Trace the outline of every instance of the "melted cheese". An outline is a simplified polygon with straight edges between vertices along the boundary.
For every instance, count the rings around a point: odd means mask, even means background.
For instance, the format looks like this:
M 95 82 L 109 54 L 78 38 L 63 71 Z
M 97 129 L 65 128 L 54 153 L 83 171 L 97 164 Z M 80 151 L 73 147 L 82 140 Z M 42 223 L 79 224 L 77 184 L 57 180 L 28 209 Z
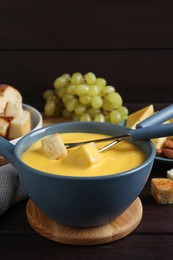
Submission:
M 110 149 L 108 149 L 102 153 L 98 153 L 98 149 L 104 146 L 107 142 L 101 143 L 97 143 L 97 148 L 92 145 L 94 144 L 83 145 L 77 148 L 69 149 L 67 157 L 59 160 L 51 160 L 47 157 L 46 157 L 41 148 L 41 140 L 39 140 L 33 144 L 23 153 L 22 160 L 27 164 L 33 168 L 37 169 L 44 172 L 61 175 L 70 176 L 78 176 L 82 177 L 91 176 L 100 176 L 113 174 L 123 172 L 131 169 L 138 166 L 144 162 L 145 157 L 142 151 L 135 145 L 127 141 L 122 141 Z M 77 142 L 107 137 L 107 136 L 101 134 L 81 133 L 65 133 L 60 135 L 64 143 L 73 142 Z

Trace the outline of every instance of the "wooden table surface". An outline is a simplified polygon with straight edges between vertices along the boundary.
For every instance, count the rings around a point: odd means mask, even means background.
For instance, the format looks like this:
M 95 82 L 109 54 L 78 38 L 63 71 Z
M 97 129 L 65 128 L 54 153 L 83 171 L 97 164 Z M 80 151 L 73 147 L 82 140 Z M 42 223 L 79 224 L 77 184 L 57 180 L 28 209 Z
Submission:
M 117 241 L 106 244 L 93 246 L 73 246 L 51 241 L 38 235 L 29 225 L 26 216 L 26 207 L 27 201 L 22 202 L 12 207 L 4 214 L 0 218 L 0 259 L 3 260 L 12 259 L 16 256 L 16 259 L 30 259 L 34 260 L 43 259 L 80 259 L 84 260 L 93 259 L 127 259 L 129 256 L 132 259 L 170 259 L 173 255 L 173 205 L 160 205 L 155 202 L 151 195 L 151 178 L 156 177 L 166 177 L 166 171 L 171 168 L 173 165 L 167 165 L 155 162 L 149 179 L 140 196 L 143 207 L 143 214 L 142 219 L 138 227 L 131 233 L 127 236 Z
M 0 260 L 14 259 L 14 255 L 18 259 L 30 259 L 34 260 L 43 259 L 80 259 L 84 260 L 93 259 L 127 259 L 129 256 L 132 259 L 170 259 L 173 255 L 173 205 L 158 205 L 151 196 L 150 191 L 150 181 L 153 176 L 166 176 L 166 167 L 159 165 L 155 165 L 152 170 L 150 178 L 140 196 L 143 207 L 143 215 L 142 220 L 137 229 L 127 236 L 126 237 L 114 242 L 106 244 L 94 246 L 74 246 L 66 245 L 51 241 L 42 237 L 32 230 L 27 221 L 26 216 L 26 205 L 27 201 L 22 202 L 10 208 L 5 214 L 0 217 Z

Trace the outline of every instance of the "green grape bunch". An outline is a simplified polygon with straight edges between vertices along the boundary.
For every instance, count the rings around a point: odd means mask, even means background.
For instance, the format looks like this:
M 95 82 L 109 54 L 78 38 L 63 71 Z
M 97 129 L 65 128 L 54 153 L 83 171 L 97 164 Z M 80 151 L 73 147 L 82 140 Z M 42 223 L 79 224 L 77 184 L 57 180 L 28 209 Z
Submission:
M 85 121 L 108 122 L 118 124 L 122 121 L 127 119 L 128 115 L 128 109 L 123 105 L 123 101 L 121 96 L 116 90 L 113 86 L 107 84 L 106 80 L 103 78 L 96 77 L 95 73 L 89 72 L 83 75 L 79 72 L 76 72 L 71 75 L 66 73 L 55 79 L 53 83 L 53 89 L 48 89 L 43 93 L 43 97 L 45 101 L 44 111 L 46 115 L 52 117 L 61 116 L 69 120 L 76 121 Z

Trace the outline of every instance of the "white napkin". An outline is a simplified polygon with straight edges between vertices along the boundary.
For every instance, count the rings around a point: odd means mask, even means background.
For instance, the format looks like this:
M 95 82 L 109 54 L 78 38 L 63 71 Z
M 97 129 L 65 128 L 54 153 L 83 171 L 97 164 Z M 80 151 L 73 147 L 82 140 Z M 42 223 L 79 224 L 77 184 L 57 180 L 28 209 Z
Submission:
M 0 169 L 0 215 L 1 215 L 8 210 L 10 206 L 15 204 L 21 201 L 26 199 L 28 197 L 18 176 L 17 169 L 16 171 L 15 167 L 10 164 L 6 164 L 8 165 L 1 166 Z

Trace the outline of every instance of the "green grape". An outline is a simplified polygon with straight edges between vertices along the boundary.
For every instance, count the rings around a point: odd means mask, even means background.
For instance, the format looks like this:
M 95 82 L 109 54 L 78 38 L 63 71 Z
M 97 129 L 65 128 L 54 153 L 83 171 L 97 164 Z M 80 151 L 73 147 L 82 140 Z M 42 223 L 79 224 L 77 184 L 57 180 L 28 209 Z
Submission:
M 95 109 L 91 107 L 89 108 L 88 108 L 87 112 L 91 117 L 92 118 L 93 118 L 98 114 L 100 113 L 100 109 Z
M 81 95 L 79 98 L 80 103 L 86 105 L 90 104 L 91 100 L 91 96 L 87 95 Z
M 103 87 L 107 85 L 105 84 L 107 84 L 105 79 L 103 78 L 96 78 L 96 85 Z
M 91 118 L 91 116 L 87 113 L 83 113 L 80 117 L 79 121 L 84 122 L 84 121 L 88 121 L 88 122 L 92 121 Z
M 105 122 L 105 118 L 103 114 L 98 114 L 94 117 L 94 121 L 97 122 Z
M 91 105 L 94 109 L 98 109 L 102 107 L 103 103 L 103 101 L 102 97 L 98 96 L 94 96 L 93 98 L 92 96 Z
M 110 112 L 110 119 L 111 123 L 113 123 L 117 124 L 121 122 L 122 120 L 120 113 L 119 114 L 118 110 L 112 110 L 114 111 Z
M 74 114 L 66 109 L 63 109 L 62 112 L 62 116 L 67 119 L 68 119 L 72 118 L 72 114 Z
M 115 108 L 114 105 L 115 104 L 110 103 L 107 99 L 103 99 L 103 103 L 102 108 L 106 111 L 111 111 Z
M 110 86 L 106 85 L 108 86 L 103 86 L 102 90 L 101 91 L 101 95 L 105 95 L 106 94 L 115 92 L 115 88 L 112 86 Z
M 53 83 L 54 88 L 56 89 L 60 89 L 66 86 L 67 82 L 67 79 L 65 77 L 61 76 L 62 77 L 59 77 L 56 79 L 55 80 Z
M 60 98 L 63 98 L 66 93 L 66 89 L 64 88 L 60 88 L 62 89 L 56 89 L 55 92 Z
M 71 78 L 71 83 L 75 85 L 77 85 L 83 82 L 83 75 L 81 73 L 77 72 L 75 74 L 74 72 Z
M 71 84 L 67 86 L 66 91 L 68 94 L 75 94 L 76 89 L 76 85 L 71 85 Z
M 49 97 L 54 95 L 54 91 L 50 89 L 46 90 L 43 94 L 43 98 L 45 99 L 49 98 Z
M 69 101 L 66 105 L 66 109 L 71 112 L 75 110 L 76 105 L 78 104 L 78 100 L 75 98 L 73 98 L 70 100 Z
M 74 95 L 70 94 L 65 94 L 62 99 L 63 103 L 66 104 L 73 98 L 74 98 Z
M 86 110 L 86 106 L 81 104 L 77 104 L 74 110 L 74 111 L 76 115 L 80 115 L 84 113 Z
M 91 85 L 89 86 L 88 95 L 93 96 L 98 95 L 100 91 L 99 87 L 96 85 Z
M 125 120 L 123 119 L 127 119 L 128 114 L 128 110 L 125 106 L 121 106 L 117 109 L 120 114 L 122 119 Z
M 70 81 L 70 74 L 66 73 L 64 73 L 61 77 L 65 79 L 67 83 L 68 82 Z
M 56 106 L 55 102 L 51 101 L 49 102 L 48 102 L 45 104 L 44 111 L 47 116 L 53 116 L 56 110 Z
M 75 90 L 75 94 L 79 96 L 86 94 L 89 92 L 89 86 L 85 84 L 79 84 L 81 85 L 77 85 Z
M 115 108 L 117 108 L 121 106 L 122 106 L 122 99 L 119 93 L 115 92 L 113 93 L 108 93 L 106 99 L 111 103 L 115 105 Z
M 47 98 L 47 102 L 53 101 L 56 105 L 57 104 L 60 102 L 60 98 L 56 95 L 52 95 Z
M 58 106 L 57 106 L 53 114 L 52 113 L 52 117 L 57 117 L 61 112 L 61 111 Z
M 84 77 L 87 83 L 90 84 L 95 84 L 96 80 L 96 77 L 94 73 L 90 72 L 88 72 L 88 73 L 84 75 Z

